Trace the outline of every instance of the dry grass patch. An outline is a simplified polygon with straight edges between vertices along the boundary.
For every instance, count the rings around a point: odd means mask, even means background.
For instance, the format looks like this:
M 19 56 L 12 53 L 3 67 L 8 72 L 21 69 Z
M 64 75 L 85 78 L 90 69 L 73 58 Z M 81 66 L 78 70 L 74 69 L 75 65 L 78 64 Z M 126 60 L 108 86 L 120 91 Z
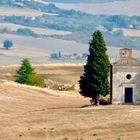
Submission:
M 25 140 L 61 140 L 65 139 L 72 140 L 95 140 L 132 140 L 140 140 L 140 134 L 139 132 L 140 128 L 140 105 L 118 105 L 100 106 L 96 107 L 90 106 L 89 98 L 85 98 L 79 95 L 79 93 L 75 91 L 74 93 L 63 91 L 65 92 L 53 91 L 53 90 L 31 87 L 24 85 L 18 85 L 10 81 L 8 82 L 5 80 L 0 80 L 0 85 L 0 139 L 5 140 L 19 140 L 17 139 Z M 36 71 L 41 74 L 49 74 L 54 69 L 57 74 L 61 73 L 62 78 L 65 74 L 64 84 L 68 79 L 70 74 L 77 73 L 76 78 L 79 78 L 80 74 L 83 70 L 82 66 L 68 67 L 64 67 L 60 66 L 56 67 L 48 66 L 42 67 L 35 67 Z M 9 69 L 1 68 L 0 71 L 2 74 L 9 73 L 13 76 L 15 74 L 16 68 Z M 73 78 L 71 83 L 75 83 L 75 78 Z M 3 77 L 3 79 L 8 79 L 7 77 Z M 56 78 L 56 82 L 58 82 Z
M 125 106 L 119 105 L 101 106 L 95 107 L 89 106 L 89 99 L 74 95 L 72 96 L 60 96 L 50 95 L 30 87 L 22 86 L 18 86 L 10 84 L 8 85 L 2 82 L 0 85 L 0 96 L 10 97 L 13 99 L 8 101 L 6 97 L 4 101 L 0 99 L 0 131 L 1 133 L 0 138 L 3 140 L 13 140 L 17 139 L 36 140 L 61 140 L 68 137 L 68 140 L 74 140 L 78 139 L 83 138 L 83 140 L 97 139 L 106 140 L 116 140 L 120 138 L 121 140 L 132 139 L 139 140 L 140 138 L 139 129 L 140 131 L 140 118 L 139 120 L 140 112 L 140 106 L 132 105 L 123 105 Z M 85 106 L 84 108 L 81 106 Z

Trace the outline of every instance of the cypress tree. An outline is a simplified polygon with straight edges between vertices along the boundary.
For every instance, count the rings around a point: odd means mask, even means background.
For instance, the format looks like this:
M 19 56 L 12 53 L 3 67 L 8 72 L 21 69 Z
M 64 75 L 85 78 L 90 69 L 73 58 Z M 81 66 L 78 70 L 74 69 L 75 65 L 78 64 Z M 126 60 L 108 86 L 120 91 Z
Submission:
M 99 95 L 103 95 L 104 96 L 108 94 L 109 92 L 109 83 L 108 79 L 109 73 L 109 68 L 110 64 L 108 56 L 106 53 L 107 50 L 104 38 L 101 32 L 99 31 L 95 31 L 92 36 L 92 40 L 89 43 L 89 54 L 88 56 L 86 65 L 84 67 L 84 73 L 80 78 L 79 82 L 80 86 L 80 94 L 86 97 L 90 97 L 94 101 L 95 105 L 98 105 L 99 97 Z

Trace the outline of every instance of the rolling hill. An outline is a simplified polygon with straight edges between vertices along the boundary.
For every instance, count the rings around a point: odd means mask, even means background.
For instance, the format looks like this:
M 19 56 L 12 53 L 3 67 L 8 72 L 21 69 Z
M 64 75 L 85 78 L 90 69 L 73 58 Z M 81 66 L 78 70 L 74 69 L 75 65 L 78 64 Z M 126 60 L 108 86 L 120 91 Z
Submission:
M 23 85 L 17 84 L 8 80 L 4 80 L 0 79 L 0 139 L 3 140 L 53 140 L 61 140 L 70 139 L 74 140 L 79 139 L 89 140 L 90 139 L 103 139 L 107 140 L 126 139 L 139 139 L 140 137 L 139 131 L 140 127 L 140 118 L 139 120 L 140 112 L 140 106 L 136 105 L 123 105 L 125 106 L 117 105 L 102 106 L 94 107 L 90 106 L 89 102 L 89 98 L 85 98 L 79 95 L 78 92 L 74 93 L 71 93 L 56 91 Z M 55 71 L 60 72 L 64 75 L 65 73 L 65 78 L 69 79 L 69 72 L 75 72 L 79 73 L 76 68 L 71 67 L 71 70 L 63 65 L 63 67 L 57 66 L 53 67 L 45 66 L 42 70 L 42 66 L 37 68 L 46 72 L 46 68 L 50 74 L 53 68 Z M 0 72 L 7 75 L 11 75 L 5 72 L 12 72 L 14 67 L 6 67 L 0 68 Z M 60 78 L 60 77 L 57 77 L 57 81 Z
M 79 90 L 78 81 L 83 72 L 83 64 L 85 60 L 80 61 L 74 60 L 50 60 L 50 54 L 59 52 L 67 56 L 88 53 L 88 43 L 93 32 L 98 29 L 102 31 L 106 39 L 108 49 L 108 53 L 111 59 L 116 60 L 118 56 L 120 47 L 129 47 L 134 49 L 134 56 L 140 59 L 140 37 L 140 16 L 135 14 L 131 16 L 126 11 L 124 15 L 122 11 L 116 15 L 99 13 L 95 14 L 84 11 L 76 9 L 66 8 L 59 8 L 61 0 L 53 0 L 58 3 L 50 4 L 50 1 L 46 0 L 0 0 L 0 82 L 0 140 L 82 140 L 100 139 L 108 140 L 133 139 L 140 140 L 140 131 L 140 107 L 137 105 L 129 106 L 131 105 L 119 106 L 114 105 L 94 107 L 90 106 L 89 98 L 80 97 Z M 16 72 L 19 66 L 19 64 L 23 58 L 29 58 L 34 65 L 33 65 L 37 74 L 44 76 L 46 84 L 50 84 L 50 88 L 42 88 L 18 84 L 14 82 Z M 116 3 L 115 0 L 81 0 L 84 4 L 89 5 L 85 2 L 92 2 L 89 4 L 108 5 Z M 52 86 L 65 85 L 74 86 L 74 90 L 60 91 Z M 6 40 L 12 40 L 14 45 L 11 49 L 7 50 L 3 48 L 3 42 Z M 70 0 L 71 5 L 75 0 Z M 68 4 L 68 1 L 64 0 L 62 1 Z M 124 4 L 123 1 L 119 1 L 119 2 Z M 11 66 L 4 66 L 6 65 L 13 65 Z M 75 63 L 73 65 L 69 63 Z

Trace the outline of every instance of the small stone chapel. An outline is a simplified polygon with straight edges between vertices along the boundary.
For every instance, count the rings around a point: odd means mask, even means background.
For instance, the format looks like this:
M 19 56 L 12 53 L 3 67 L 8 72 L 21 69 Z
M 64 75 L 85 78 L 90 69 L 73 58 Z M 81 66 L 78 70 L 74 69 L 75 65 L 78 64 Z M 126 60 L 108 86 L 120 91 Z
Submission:
M 124 49 L 120 49 L 120 56 L 119 60 L 115 62 L 112 64 L 111 81 L 111 94 L 112 102 L 116 104 L 140 104 L 140 61 L 134 58 L 133 59 L 132 49 L 126 48 L 122 48 Z

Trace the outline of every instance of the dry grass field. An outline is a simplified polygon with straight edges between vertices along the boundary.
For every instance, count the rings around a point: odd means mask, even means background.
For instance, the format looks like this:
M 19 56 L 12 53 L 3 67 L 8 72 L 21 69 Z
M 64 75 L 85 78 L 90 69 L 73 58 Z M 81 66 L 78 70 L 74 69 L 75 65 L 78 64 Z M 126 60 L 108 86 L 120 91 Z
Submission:
M 4 67 L 0 69 L 1 76 L 0 79 L 0 140 L 139 140 L 140 138 L 140 106 L 128 105 L 115 105 L 107 106 L 91 107 L 89 103 L 89 98 L 85 98 L 79 95 L 77 91 L 73 92 L 65 92 L 55 91 L 48 89 L 44 89 L 22 85 L 19 85 L 9 80 L 15 73 L 16 67 Z M 49 66 L 36 66 L 36 71 L 39 73 L 43 73 L 51 79 L 58 82 L 62 81 L 67 84 L 68 83 L 73 84 L 74 81 L 76 84 L 80 74 L 82 73 L 82 66 L 55 66 L 51 65 Z
M 24 29 L 29 29 L 33 31 L 33 32 L 37 34 L 48 35 L 66 35 L 71 34 L 71 32 L 58 30 L 50 29 L 49 28 L 47 29 L 40 28 L 34 27 L 25 26 L 11 23 L 0 23 L 0 29 L 4 29 L 5 28 L 11 31 L 16 31 L 21 28 Z
M 65 64 L 67 65 L 59 64 L 52 64 L 48 65 L 50 64 L 46 65 L 36 65 L 34 66 L 35 70 L 38 74 L 43 75 L 45 78 L 57 83 L 61 84 L 78 85 L 78 83 L 79 79 L 83 72 L 83 68 L 82 64 Z M 12 80 L 15 74 L 16 74 L 16 70 L 19 68 L 16 66 L 12 66 L 14 67 L 0 67 L 0 74 L 1 72 L 0 78 L 3 79 L 8 80 Z
M 10 16 L 14 15 L 21 16 L 32 16 L 30 17 L 35 16 L 39 16 L 43 15 L 43 13 L 39 11 L 35 10 L 26 9 L 18 8 L 12 8 L 8 7 L 10 8 L 4 7 L 0 7 L 0 15 L 3 16 L 3 15 Z
M 68 4 L 64 3 L 56 3 L 56 6 L 60 7 L 58 8 L 67 9 L 73 9 L 77 10 L 91 14 L 96 15 L 122 15 L 135 16 L 139 16 L 140 14 L 139 9 L 140 1 L 138 0 L 127 0 L 117 1 L 117 0 L 113 2 L 99 3 L 76 3 L 78 4 L 72 3 Z M 116 7 L 118 8 L 115 8 Z
M 140 30 L 130 29 L 122 29 L 124 36 L 136 37 L 140 37 Z
M 31 9 L 27 8 L 17 8 L 13 7 L 15 8 L 11 7 L 0 7 L 0 16 L 5 16 L 3 15 L 8 16 L 28 16 L 32 17 L 41 16 L 44 14 L 51 16 L 55 16 L 58 14 L 46 13 L 45 11 L 45 13 L 38 10 Z

